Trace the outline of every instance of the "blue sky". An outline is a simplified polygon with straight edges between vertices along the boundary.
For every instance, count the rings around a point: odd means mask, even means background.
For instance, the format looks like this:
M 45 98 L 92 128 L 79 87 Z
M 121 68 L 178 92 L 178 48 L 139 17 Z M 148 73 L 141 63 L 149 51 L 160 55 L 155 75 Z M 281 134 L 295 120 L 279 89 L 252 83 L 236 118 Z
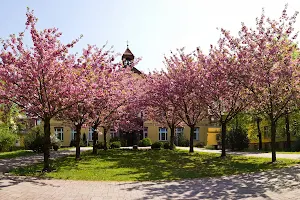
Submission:
M 107 42 L 109 46 L 114 46 L 115 52 L 123 53 L 126 48 L 126 41 L 129 40 L 129 47 L 136 57 L 141 57 L 142 59 L 137 68 L 145 72 L 163 68 L 163 58 L 164 54 L 168 55 L 171 50 L 176 50 L 176 48 L 186 47 L 187 52 L 193 51 L 199 46 L 206 53 L 210 44 L 215 44 L 221 33 L 215 28 L 222 27 L 229 30 L 233 33 L 237 33 L 240 27 L 241 21 L 251 26 L 255 25 L 255 18 L 260 16 L 262 7 L 265 7 L 266 15 L 275 18 L 279 17 L 286 2 L 289 2 L 289 15 L 295 11 L 300 11 L 300 0 L 294 0 L 285 1 L 277 0 L 254 0 L 250 1 L 230 0 L 209 1 L 195 0 L 96 0 L 53 0 L 49 1 L 31 0 L 24 1 L 18 0 L 1 0 L 0 25 L 0 38 L 5 38 L 12 33 L 17 33 L 24 30 L 26 8 L 27 6 L 35 10 L 35 14 L 39 19 L 38 24 L 38 28 L 58 27 L 63 33 L 62 42 L 68 42 L 78 37 L 82 34 L 84 36 L 72 51 L 79 52 L 88 44 L 93 44 L 101 46 Z M 296 29 L 300 30 L 300 15 L 297 21 Z

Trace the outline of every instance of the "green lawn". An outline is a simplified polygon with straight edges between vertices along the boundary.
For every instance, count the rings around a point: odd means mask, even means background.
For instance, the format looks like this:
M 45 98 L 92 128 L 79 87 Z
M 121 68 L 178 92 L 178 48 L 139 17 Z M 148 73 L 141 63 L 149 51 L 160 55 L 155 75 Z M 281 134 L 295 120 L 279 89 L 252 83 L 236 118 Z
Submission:
M 300 163 L 300 160 L 278 159 L 277 164 L 270 164 L 270 159 L 239 156 L 229 156 L 225 159 L 220 159 L 219 154 L 207 153 L 196 153 L 190 154 L 186 151 L 154 150 L 143 151 L 123 150 L 110 150 L 106 151 L 99 151 L 98 155 L 93 155 L 89 152 L 83 153 L 81 161 L 76 162 L 73 156 L 58 159 L 52 163 L 56 171 L 49 173 L 43 174 L 37 171 L 42 169 L 42 165 L 40 164 L 14 170 L 11 173 L 18 175 L 24 175 L 45 177 L 59 179 L 84 180 L 122 181 L 136 181 L 159 180 L 173 180 L 191 178 L 211 177 L 249 172 L 254 172 L 284 167 Z
M 62 147 L 57 150 L 59 151 L 61 151 L 74 149 L 77 147 Z
M 26 156 L 30 155 L 35 154 L 33 151 L 27 150 L 16 150 L 18 151 L 4 152 L 0 152 L 0 159 L 3 159 L 14 158 L 22 156 Z

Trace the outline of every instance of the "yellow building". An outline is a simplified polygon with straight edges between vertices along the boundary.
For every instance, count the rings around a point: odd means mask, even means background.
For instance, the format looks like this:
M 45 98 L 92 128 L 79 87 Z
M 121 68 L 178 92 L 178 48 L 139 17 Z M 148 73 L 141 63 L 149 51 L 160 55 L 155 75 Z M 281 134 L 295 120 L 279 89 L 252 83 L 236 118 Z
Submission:
M 217 127 L 215 127 L 211 124 L 210 124 L 208 120 L 204 120 L 196 124 L 194 131 L 194 145 L 204 146 L 209 145 L 217 145 L 215 129 L 220 129 Z M 160 141 L 164 142 L 165 141 L 170 141 L 171 133 L 169 128 L 168 127 L 164 127 L 152 121 L 145 121 L 144 123 L 144 127 L 143 138 L 146 137 L 150 138 L 152 142 Z M 187 125 L 182 127 L 177 127 L 175 130 L 175 138 L 178 138 L 179 136 L 180 135 L 187 139 L 191 138 L 190 137 L 190 129 Z
M 271 127 L 267 120 L 262 120 L 260 123 L 261 136 L 262 144 L 262 149 L 267 151 L 270 150 L 271 150 Z M 249 148 L 250 149 L 255 150 L 259 149 L 259 144 L 258 133 L 257 129 L 256 124 L 253 123 L 248 126 L 248 135 L 250 139 Z M 286 149 L 287 145 L 287 139 L 285 134 L 281 134 L 277 129 L 276 138 L 276 149 L 278 150 L 282 150 Z M 297 138 L 296 137 L 295 135 L 291 133 L 291 143 L 295 142 Z
M 151 121 L 145 121 L 143 125 L 144 130 L 132 133 L 128 133 L 126 134 L 117 132 L 111 128 L 107 134 L 107 141 L 114 137 L 121 137 L 126 139 L 128 145 L 136 144 L 139 140 L 147 137 L 151 139 L 152 142 L 161 141 L 170 141 L 170 129 L 166 127 L 163 127 L 156 123 Z M 194 137 L 194 144 L 202 146 L 209 145 L 217 145 L 216 135 L 219 128 L 214 126 L 207 120 L 203 120 L 195 126 Z M 62 146 L 70 146 L 72 140 L 74 140 L 76 131 L 74 126 L 69 122 L 52 119 L 50 123 L 51 127 L 51 134 L 56 136 L 61 142 Z M 130 66 L 134 59 L 134 56 L 130 50 L 127 44 L 127 48 L 122 56 L 122 59 L 124 67 Z M 87 142 L 90 146 L 92 143 L 92 129 L 89 127 L 83 127 L 81 131 L 81 138 L 84 138 L 84 134 Z M 175 133 L 177 137 L 180 135 L 184 136 L 184 138 L 189 139 L 190 129 L 187 125 L 183 127 L 177 127 Z M 104 142 L 103 130 L 101 127 L 98 131 L 98 142 Z M 142 73 L 137 69 L 133 66 L 132 71 L 136 74 L 141 75 Z M 37 120 L 35 125 L 39 125 L 42 121 Z
M 194 145 L 198 145 L 202 146 L 209 145 L 217 145 L 216 135 L 219 128 L 208 124 L 208 120 L 199 123 L 195 126 L 194 137 Z M 144 124 L 144 131 L 140 132 L 137 136 L 136 142 L 141 139 L 146 138 L 150 138 L 152 142 L 160 141 L 163 142 L 170 141 L 170 135 L 171 137 L 170 129 L 166 127 L 163 127 L 154 122 L 150 121 L 146 121 Z M 71 145 L 71 140 L 74 140 L 76 132 L 75 127 L 70 123 L 63 121 L 52 119 L 50 123 L 51 127 L 50 130 L 52 135 L 54 135 L 61 141 L 61 145 L 66 147 Z M 91 147 L 92 143 L 92 129 L 89 127 L 83 127 L 81 131 L 81 139 L 85 137 L 87 142 Z M 187 139 L 189 139 L 190 127 L 186 126 L 176 128 L 175 136 L 183 135 Z M 122 137 L 122 135 L 113 129 L 110 129 L 107 135 L 107 141 L 115 137 Z M 98 142 L 104 142 L 103 130 L 102 128 L 99 128 L 98 133 Z M 42 121 L 37 120 L 35 125 L 39 125 Z

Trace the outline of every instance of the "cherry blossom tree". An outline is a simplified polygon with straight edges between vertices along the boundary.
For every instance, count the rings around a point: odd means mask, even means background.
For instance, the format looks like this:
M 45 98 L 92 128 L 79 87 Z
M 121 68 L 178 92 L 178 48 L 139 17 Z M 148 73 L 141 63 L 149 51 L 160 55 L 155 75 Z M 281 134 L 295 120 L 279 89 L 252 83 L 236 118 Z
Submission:
M 51 28 L 40 31 L 36 29 L 37 18 L 35 17 L 33 12 L 28 9 L 26 14 L 27 18 L 25 31 L 29 30 L 33 45 L 32 47 L 26 48 L 23 41 L 25 32 L 21 32 L 17 36 L 13 34 L 6 40 L 2 40 L 3 47 L 0 53 L 0 75 L 1 83 L 0 97 L 5 102 L 12 102 L 19 106 L 28 116 L 37 117 L 43 120 L 44 124 L 45 139 L 44 150 L 44 171 L 50 170 L 49 161 L 50 153 L 49 149 L 50 145 L 50 120 L 61 112 L 71 107 L 83 98 L 80 92 L 80 76 L 74 73 L 72 66 L 74 62 L 72 58 L 68 56 L 68 50 L 76 44 L 78 39 L 68 44 L 62 44 L 59 39 L 62 34 L 57 28 Z
M 102 90 L 96 92 L 94 91 L 99 88 L 98 84 L 100 84 L 100 87 L 104 84 L 103 76 L 96 76 L 100 73 L 107 73 L 107 70 L 111 70 L 110 66 L 106 69 L 103 65 L 108 66 L 114 59 L 111 50 L 104 50 L 106 44 L 101 48 L 95 47 L 97 46 L 88 45 L 87 49 L 83 49 L 82 56 L 79 57 L 74 65 L 74 69 L 82 76 L 81 88 L 82 88 L 81 92 L 85 95 L 85 99 L 77 103 L 70 108 L 59 115 L 59 119 L 71 121 L 76 131 L 76 136 L 75 140 L 76 148 L 76 160 L 80 160 L 80 146 L 81 128 L 85 125 L 89 124 L 92 120 L 91 117 L 94 111 L 94 107 L 93 103 L 95 99 L 104 95 L 100 93 L 104 91 Z M 95 93 L 98 95 L 96 98 Z
M 93 133 L 93 153 L 96 154 L 97 150 L 95 146 L 96 142 L 96 135 L 98 135 L 97 130 L 99 127 L 103 127 L 104 131 L 104 141 L 105 149 L 107 149 L 106 134 L 110 127 L 114 125 L 115 121 L 119 119 L 123 108 L 125 106 L 134 99 L 138 86 L 139 78 L 134 75 L 130 68 L 123 68 L 120 64 L 112 68 L 104 73 L 100 74 L 103 78 L 98 80 L 104 84 L 96 84 L 98 85 L 96 97 L 97 96 L 94 102 L 94 108 L 93 117 L 94 119 L 92 123 Z
M 221 157 L 226 157 L 226 150 L 225 152 L 226 145 L 226 127 L 227 123 L 231 121 L 236 115 L 242 111 L 249 105 L 250 101 L 250 97 L 247 90 L 243 86 L 236 78 L 237 59 L 235 53 L 226 47 L 225 38 L 219 40 L 218 47 L 211 47 L 208 61 L 204 68 L 204 74 L 205 72 L 204 81 L 205 89 L 207 90 L 205 99 L 203 99 L 209 109 L 209 114 L 214 118 L 218 120 L 221 126 L 221 130 L 222 152 Z
M 169 58 L 165 58 L 165 62 L 167 67 L 167 71 L 165 75 L 169 80 L 169 93 L 173 95 L 173 97 L 169 99 L 172 103 L 177 112 L 179 117 L 186 125 L 190 127 L 190 152 L 193 152 L 194 129 L 196 124 L 207 116 L 207 108 L 201 99 L 205 98 L 205 91 L 204 86 L 202 83 L 203 71 L 203 67 L 206 63 L 206 56 L 199 51 L 198 53 L 198 57 L 192 54 L 185 54 L 182 49 L 178 51 L 179 55 L 174 54 Z
M 292 108 L 299 93 L 299 59 L 294 59 L 293 55 L 297 47 L 295 44 L 298 33 L 295 33 L 294 26 L 298 12 L 291 16 L 287 16 L 287 5 L 282 13 L 281 17 L 277 20 L 271 19 L 266 17 L 263 11 L 260 17 L 256 19 L 256 25 L 255 29 L 250 28 L 242 23 L 242 27 L 237 38 L 232 37 L 228 31 L 222 30 L 223 34 L 231 45 L 231 49 L 237 52 L 239 62 L 239 66 L 236 71 L 237 77 L 252 94 L 255 104 L 251 105 L 268 116 L 271 126 L 271 138 L 272 162 L 276 162 L 276 124 L 279 118 L 285 114 L 287 108 Z
M 148 115 L 147 114 L 148 118 L 152 120 L 170 128 L 171 133 L 170 146 L 171 151 L 174 149 L 175 135 L 175 128 L 182 122 L 178 114 L 178 110 L 173 103 L 173 93 L 169 90 L 172 85 L 172 81 L 163 73 L 155 72 L 155 73 L 148 75 L 146 79 L 143 98 L 141 100 L 143 105 L 147 111 Z

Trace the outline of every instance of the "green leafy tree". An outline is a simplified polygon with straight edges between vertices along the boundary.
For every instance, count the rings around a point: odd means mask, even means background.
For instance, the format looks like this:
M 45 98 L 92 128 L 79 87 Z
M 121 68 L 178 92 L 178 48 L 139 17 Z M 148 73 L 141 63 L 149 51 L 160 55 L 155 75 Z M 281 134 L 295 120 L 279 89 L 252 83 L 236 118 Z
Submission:
M 29 149 L 35 152 L 43 152 L 44 144 L 44 130 L 42 126 L 40 125 L 32 128 L 24 138 L 24 144 L 26 149 Z
M 227 139 L 227 141 L 232 151 L 233 150 L 240 150 L 247 149 L 249 146 L 249 140 L 247 132 L 248 131 L 241 126 L 239 124 L 238 126 L 234 126 L 229 132 Z
M 0 152 L 3 151 L 7 151 L 11 149 L 15 144 L 17 137 L 17 135 L 11 131 L 11 129 L 5 124 L 1 124 L 0 127 Z

